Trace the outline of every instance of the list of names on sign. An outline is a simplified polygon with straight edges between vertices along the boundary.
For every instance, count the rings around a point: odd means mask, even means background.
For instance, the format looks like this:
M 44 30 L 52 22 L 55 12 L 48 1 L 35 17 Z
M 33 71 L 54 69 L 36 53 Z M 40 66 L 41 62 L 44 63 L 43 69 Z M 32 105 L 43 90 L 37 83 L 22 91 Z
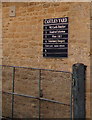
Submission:
M 68 17 L 63 17 L 65 18 L 58 18 L 44 19 L 43 34 L 43 57 L 63 57 L 61 58 L 66 57 L 68 57 Z

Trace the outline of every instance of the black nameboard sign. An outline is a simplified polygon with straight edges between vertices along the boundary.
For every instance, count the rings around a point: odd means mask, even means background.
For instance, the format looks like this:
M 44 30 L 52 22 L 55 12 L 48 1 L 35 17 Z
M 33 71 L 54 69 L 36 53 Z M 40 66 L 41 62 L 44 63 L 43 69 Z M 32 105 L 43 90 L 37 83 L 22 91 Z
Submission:
M 65 18 L 58 18 L 44 19 L 43 24 L 44 24 L 43 29 L 43 57 L 63 57 L 61 58 L 66 57 L 68 57 L 68 17 L 63 17 Z

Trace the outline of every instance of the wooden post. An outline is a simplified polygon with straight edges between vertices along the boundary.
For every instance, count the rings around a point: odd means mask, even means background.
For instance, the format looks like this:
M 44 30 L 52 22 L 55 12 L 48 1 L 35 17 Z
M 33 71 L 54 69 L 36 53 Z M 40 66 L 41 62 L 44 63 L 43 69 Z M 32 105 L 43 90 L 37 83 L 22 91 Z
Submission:
M 72 92 L 73 96 L 73 116 L 74 120 L 76 118 L 85 118 L 85 76 L 86 66 L 85 65 L 81 63 L 76 63 L 78 64 L 74 64 L 73 67 L 73 92 L 72 90 L 73 94 Z

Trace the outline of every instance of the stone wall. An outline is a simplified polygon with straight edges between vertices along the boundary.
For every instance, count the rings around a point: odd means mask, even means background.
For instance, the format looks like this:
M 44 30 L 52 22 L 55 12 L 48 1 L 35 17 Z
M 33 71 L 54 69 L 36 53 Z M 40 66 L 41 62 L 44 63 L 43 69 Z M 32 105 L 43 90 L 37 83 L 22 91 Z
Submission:
M 0 1 L 0 66 L 2 63 L 2 3 Z
M 91 83 L 90 81 L 90 87 L 92 84 L 92 1 L 90 5 L 91 8 L 90 11 L 91 9 L 90 14 L 90 29 L 91 27 L 90 32 L 90 65 L 91 63 L 90 68 L 90 79 Z M 91 102 L 90 106 L 92 106 L 92 92 L 92 88 L 90 89 L 91 95 L 91 100 L 90 98 Z M 91 108 L 91 119 L 92 117 L 92 107 Z
M 2 65 L 2 3 L 0 1 L 0 65 Z M 2 95 L 0 93 L 0 118 L 2 115 Z M 2 77 L 1 66 L 0 69 L 0 92 L 2 89 Z
M 72 71 L 72 65 L 75 63 L 83 63 L 88 66 L 87 67 L 86 91 L 86 108 L 87 109 L 86 114 L 88 119 L 90 116 L 90 2 L 55 2 L 57 3 L 51 2 L 34 2 L 26 3 L 28 2 L 22 3 L 13 3 L 9 2 L 9 3 L 5 2 L 4 4 L 3 2 L 3 35 L 3 65 L 24 66 L 36 68 L 53 69 L 57 70 Z M 43 19 L 55 18 L 59 18 L 62 17 L 69 17 L 69 47 L 68 58 L 63 58 L 65 59 L 59 58 L 43 58 Z M 16 8 L 16 15 L 15 17 L 11 17 L 9 16 L 9 12 L 10 6 L 15 6 Z

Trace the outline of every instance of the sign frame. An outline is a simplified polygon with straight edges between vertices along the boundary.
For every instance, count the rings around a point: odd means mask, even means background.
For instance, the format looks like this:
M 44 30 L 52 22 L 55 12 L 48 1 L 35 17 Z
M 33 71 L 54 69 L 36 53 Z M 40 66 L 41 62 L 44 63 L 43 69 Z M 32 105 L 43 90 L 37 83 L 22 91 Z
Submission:
M 44 19 L 43 22 L 43 57 L 50 58 L 68 58 L 68 20 L 69 22 L 68 17 L 61 17 L 63 18 L 58 18 Z

